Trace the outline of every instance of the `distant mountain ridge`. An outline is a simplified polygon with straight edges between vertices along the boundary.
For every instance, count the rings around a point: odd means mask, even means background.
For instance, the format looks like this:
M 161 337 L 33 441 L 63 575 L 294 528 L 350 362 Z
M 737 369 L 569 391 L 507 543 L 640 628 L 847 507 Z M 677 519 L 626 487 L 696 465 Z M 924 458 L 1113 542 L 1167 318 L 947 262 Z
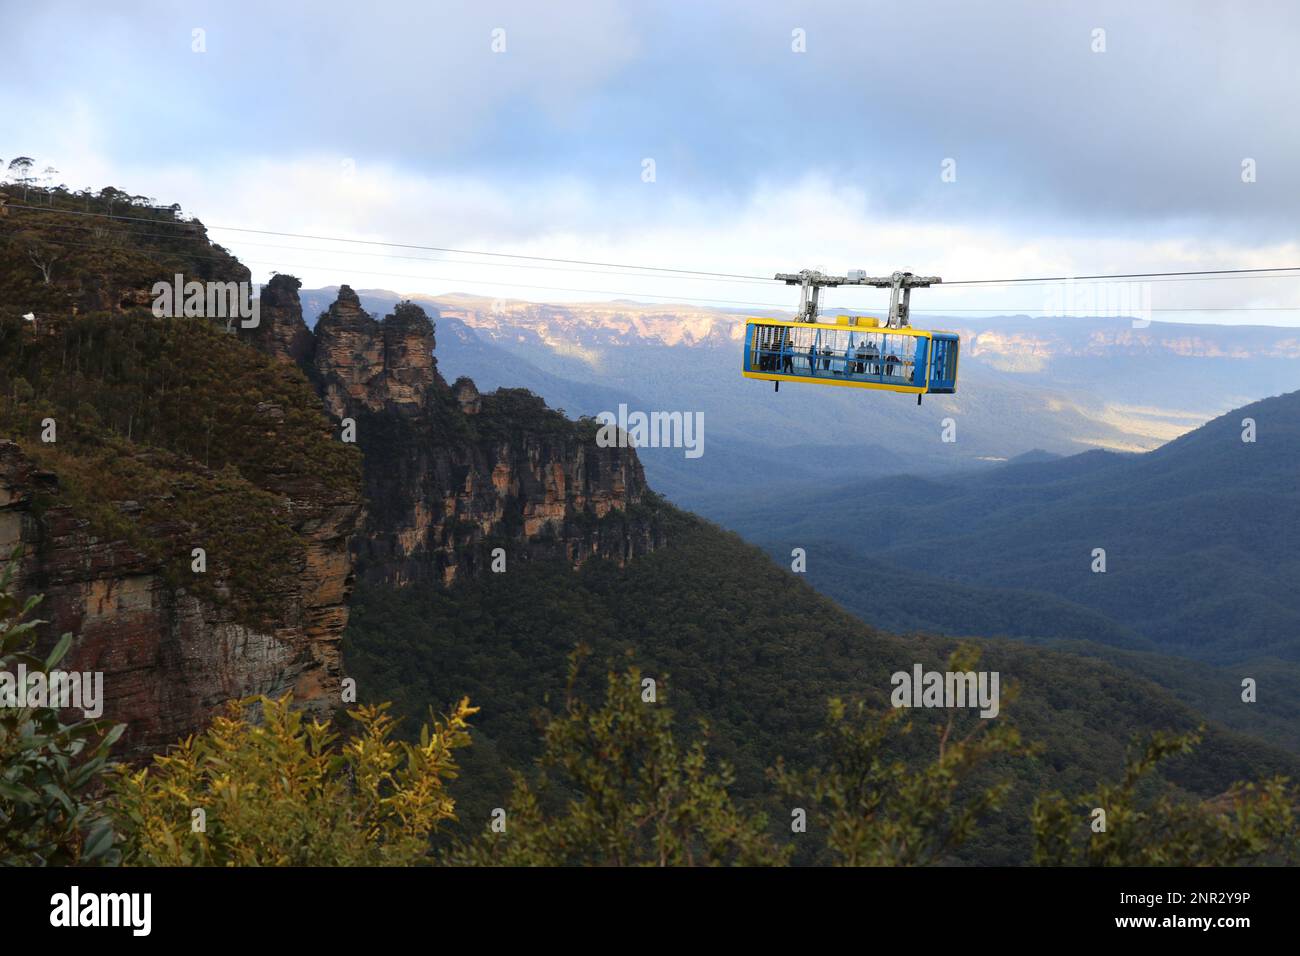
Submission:
M 859 557 L 977 587 L 1030 589 L 1099 611 L 1111 621 L 1148 639 L 1165 651 L 1219 664 L 1265 655 L 1300 662 L 1300 592 L 1293 586 L 1300 564 L 1300 391 L 1257 402 L 1218 418 L 1153 452 L 1131 456 L 1099 451 L 1048 461 L 1013 463 L 982 473 L 925 480 L 902 478 L 808 494 L 796 515 L 776 499 L 724 509 L 725 523 L 773 549 L 798 545 L 810 549 L 810 564 L 819 544 Z M 1093 573 L 1098 548 L 1104 550 L 1105 572 Z M 985 633 L 984 622 L 967 620 L 966 632 Z M 1254 424 L 1255 442 L 1243 441 L 1248 419 Z
M 960 333 L 969 345 L 967 355 L 981 360 L 996 355 L 1050 359 L 1071 356 L 1106 356 L 1166 353 L 1183 357 L 1243 360 L 1254 358 L 1300 360 L 1300 330 L 1286 327 L 1256 326 L 1225 326 L 1154 321 L 1139 325 L 1129 317 L 1036 317 L 1010 314 L 976 319 L 920 311 L 912 313 L 915 326 L 939 327 Z M 693 346 L 740 341 L 746 315 L 789 315 L 766 307 L 743 310 L 671 303 L 661 304 L 626 301 L 571 303 L 542 303 L 465 294 L 425 295 L 374 289 L 358 291 L 363 301 L 393 304 L 404 299 L 433 305 L 442 315 L 457 318 L 497 339 L 508 338 L 522 328 L 568 342 L 591 346 L 652 339 L 660 344 Z M 303 291 L 304 305 L 322 302 L 337 292 L 337 286 Z M 824 316 L 837 314 L 834 305 L 822 309 Z M 849 314 L 872 314 L 843 308 Z
M 486 390 L 501 386 L 526 386 L 572 414 L 594 414 L 625 402 L 634 408 L 704 412 L 709 450 L 692 464 L 648 449 L 644 457 L 649 477 L 668 497 L 709 516 L 740 489 L 800 491 L 811 483 L 820 487 L 904 472 L 936 474 L 986 467 L 1031 451 L 1067 456 L 1091 448 L 1145 452 L 1177 437 L 1232 407 L 1300 387 L 1296 329 L 1155 324 L 1136 330 L 1128 319 L 1037 319 L 1013 316 L 978 319 L 916 315 L 916 324 L 953 328 L 964 336 L 958 394 L 928 397 L 922 407 L 893 396 L 807 386 L 785 388 L 779 393 L 739 376 L 739 341 L 746 312 L 701 307 L 613 302 L 590 304 L 540 304 L 463 295 L 413 296 L 450 332 L 440 361 L 453 374 L 468 374 Z M 361 302 L 371 311 L 385 315 L 400 297 L 387 290 L 361 290 Z M 332 301 L 333 290 L 303 290 L 304 315 L 310 321 Z M 952 444 L 938 440 L 945 419 L 956 421 L 959 438 Z M 725 475 L 727 492 L 716 491 Z

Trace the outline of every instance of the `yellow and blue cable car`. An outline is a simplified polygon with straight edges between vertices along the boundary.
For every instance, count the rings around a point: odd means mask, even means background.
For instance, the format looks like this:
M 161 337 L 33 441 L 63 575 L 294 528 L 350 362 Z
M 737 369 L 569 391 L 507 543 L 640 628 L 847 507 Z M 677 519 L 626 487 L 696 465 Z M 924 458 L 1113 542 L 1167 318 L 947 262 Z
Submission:
M 784 381 L 884 390 L 917 395 L 918 404 L 925 393 L 951 394 L 956 391 L 960 337 L 952 332 L 912 329 L 908 323 L 911 288 L 925 286 L 942 281 L 936 277 L 922 278 L 899 272 L 884 278 L 869 278 L 859 271 L 840 278 L 806 270 L 797 274 L 778 274 L 776 278 L 802 287 L 799 318 L 791 320 L 751 317 L 746 322 L 742 371 L 744 377 L 775 382 L 776 389 Z M 840 315 L 834 323 L 819 321 L 817 303 L 819 288 L 848 284 L 893 288 L 888 319 L 883 322 L 873 317 Z
M 865 317 L 838 316 L 835 324 L 753 318 L 746 320 L 743 377 L 778 382 L 787 381 L 893 391 L 907 394 L 952 393 L 956 391 L 959 339 L 956 333 L 915 329 L 878 327 L 877 320 Z

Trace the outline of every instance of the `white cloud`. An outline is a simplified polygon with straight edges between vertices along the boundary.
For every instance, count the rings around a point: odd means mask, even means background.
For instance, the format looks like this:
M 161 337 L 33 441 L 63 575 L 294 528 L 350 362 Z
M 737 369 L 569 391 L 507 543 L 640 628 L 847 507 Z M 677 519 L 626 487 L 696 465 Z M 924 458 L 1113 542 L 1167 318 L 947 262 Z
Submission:
M 69 185 L 110 184 L 180 205 L 213 228 L 213 238 L 239 255 L 262 281 L 273 271 L 295 273 L 310 287 L 346 282 L 356 287 L 436 294 L 455 291 L 540 301 L 578 301 L 622 297 L 744 306 L 750 303 L 792 307 L 796 291 L 770 283 L 717 282 L 560 264 L 504 263 L 499 259 L 224 231 L 219 226 L 618 263 L 627 263 L 760 276 L 812 267 L 838 272 L 857 267 L 885 275 L 896 268 L 953 280 L 1099 273 L 1266 267 L 1300 263 L 1300 242 L 1245 244 L 1206 238 L 1197 222 L 1163 224 L 1142 235 L 1067 232 L 1059 225 L 1048 235 L 1035 222 L 980 226 L 881 215 L 877 198 L 859 185 L 838 183 L 825 174 L 810 174 L 793 183 L 764 182 L 746 196 L 698 198 L 663 184 L 634 182 L 617 192 L 573 176 L 544 176 L 518 183 L 461 175 L 424 175 L 392 165 L 317 153 L 289 158 L 268 154 L 208 165 L 169 159 L 165 148 L 147 164 L 117 161 L 106 151 L 104 119 L 74 97 L 55 116 L 19 109 L 39 165 L 52 155 Z M 1300 311 L 1186 312 L 1160 310 L 1300 307 L 1300 283 L 1296 279 L 1152 282 L 1149 295 L 1157 320 L 1300 325 Z M 1040 312 L 1059 290 L 1032 286 L 1016 288 L 936 288 L 915 293 L 913 311 L 980 316 L 979 310 Z M 886 295 L 869 289 L 827 292 L 826 307 L 883 308 Z

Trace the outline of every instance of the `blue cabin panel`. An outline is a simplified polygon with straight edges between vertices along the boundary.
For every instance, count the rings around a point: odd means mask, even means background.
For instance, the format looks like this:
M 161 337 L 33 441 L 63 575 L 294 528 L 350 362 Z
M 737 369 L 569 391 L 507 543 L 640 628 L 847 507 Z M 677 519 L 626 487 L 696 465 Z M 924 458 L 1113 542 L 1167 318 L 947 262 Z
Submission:
M 918 387 L 926 387 L 926 374 L 929 340 L 923 337 L 916 337 L 916 346 L 911 385 Z
M 931 358 L 929 379 L 927 383 L 927 390 L 936 393 L 953 393 L 956 389 L 956 385 L 959 345 L 959 339 L 954 333 L 933 333 L 931 346 L 933 354 Z

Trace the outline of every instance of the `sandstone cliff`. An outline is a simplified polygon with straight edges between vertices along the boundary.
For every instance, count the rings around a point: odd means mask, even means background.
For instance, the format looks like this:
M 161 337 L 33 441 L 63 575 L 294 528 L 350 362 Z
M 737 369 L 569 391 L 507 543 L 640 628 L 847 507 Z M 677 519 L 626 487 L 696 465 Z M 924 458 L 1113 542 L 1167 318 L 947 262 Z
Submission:
M 18 269 L 0 269 L 0 562 L 18 550 L 17 584 L 23 597 L 43 593 L 37 651 L 44 652 L 66 631 L 75 639 L 62 668 L 103 673 L 104 719 L 129 725 L 121 753 L 138 759 L 200 729 L 230 697 L 291 692 L 304 707 L 326 715 L 340 705 L 340 650 L 353 574 L 349 542 L 362 520 L 360 454 L 342 446 L 311 384 L 301 372 L 272 362 L 224 331 L 224 321 L 155 318 L 149 310 L 151 284 L 175 276 L 225 282 L 247 280 L 248 270 L 206 239 L 201 225 L 143 212 L 149 222 L 105 222 L 104 250 L 77 248 L 61 259 L 52 284 L 34 292 L 30 276 Z M 56 209 L 28 223 L 32 241 L 57 240 L 78 221 Z M 309 331 L 272 321 L 266 327 L 287 333 L 274 347 L 295 358 L 314 342 Z M 193 547 L 205 549 L 206 567 L 199 573 L 190 566 Z M 43 420 L 57 422 L 57 441 L 42 437 Z M 136 237 L 157 232 L 167 222 L 171 239 Z M 273 319 L 278 312 L 273 289 L 264 306 Z M 40 321 L 21 318 L 29 307 Z
M 266 582 L 274 613 L 272 621 L 253 625 L 231 605 L 175 585 L 162 560 L 120 537 L 107 537 L 61 498 L 58 476 L 37 466 L 14 442 L 0 439 L 0 552 L 7 557 L 20 547 L 18 586 L 22 593 L 45 595 L 36 616 L 49 622 L 41 644 L 48 646 L 63 632 L 76 636 L 63 669 L 103 673 L 104 720 L 129 724 L 123 747 L 129 756 L 159 750 L 202 727 L 227 699 L 254 694 L 280 695 L 290 690 L 307 709 L 326 715 L 339 705 L 341 670 L 339 646 L 346 623 L 351 567 L 347 544 L 360 519 L 360 500 L 330 500 L 309 483 L 283 489 L 282 505 L 302 543 L 290 573 Z M 180 520 L 169 523 L 148 522 L 143 530 L 161 551 L 188 555 L 193 529 Z M 145 521 L 141 502 L 113 502 L 129 520 Z M 219 578 L 223 570 L 216 565 L 208 571 Z
M 355 421 L 357 442 L 362 450 L 367 516 L 364 531 L 354 541 L 359 573 L 367 579 L 398 585 L 416 581 L 449 584 L 461 576 L 484 573 L 498 547 L 509 560 L 560 559 L 576 567 L 594 555 L 622 563 L 664 543 L 639 461 L 633 448 L 598 448 L 592 424 L 571 422 L 527 392 L 506 390 L 482 396 L 467 378 L 448 386 L 436 367 L 434 325 L 421 307 L 404 302 L 380 322 L 364 311 L 351 287 L 341 286 L 336 300 L 308 333 L 297 298 L 298 280 L 279 275 L 266 287 L 275 308 L 263 310 L 257 345 L 282 361 L 306 368 L 332 417 Z M 291 347 L 305 332 L 314 339 L 309 347 Z

